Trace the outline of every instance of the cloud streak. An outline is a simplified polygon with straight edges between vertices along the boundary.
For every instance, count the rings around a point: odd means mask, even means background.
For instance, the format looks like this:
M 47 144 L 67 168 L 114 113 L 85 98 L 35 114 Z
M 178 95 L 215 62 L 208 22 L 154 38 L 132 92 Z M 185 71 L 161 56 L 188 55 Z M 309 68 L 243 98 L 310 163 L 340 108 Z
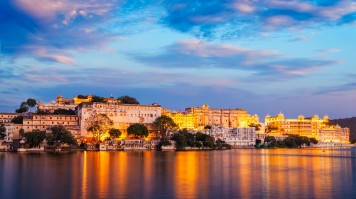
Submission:
M 208 44 L 197 40 L 183 40 L 165 48 L 162 53 L 154 55 L 141 54 L 129 54 L 130 57 L 135 60 L 150 66 L 169 69 L 170 68 L 192 68 L 209 69 L 213 68 L 218 69 L 225 69 L 242 70 L 254 72 L 257 76 L 270 79 L 278 78 L 279 79 L 298 77 L 318 71 L 330 66 L 341 64 L 344 62 L 333 60 L 318 59 L 304 58 L 289 58 L 275 51 L 259 50 L 255 50 L 223 44 L 217 45 Z

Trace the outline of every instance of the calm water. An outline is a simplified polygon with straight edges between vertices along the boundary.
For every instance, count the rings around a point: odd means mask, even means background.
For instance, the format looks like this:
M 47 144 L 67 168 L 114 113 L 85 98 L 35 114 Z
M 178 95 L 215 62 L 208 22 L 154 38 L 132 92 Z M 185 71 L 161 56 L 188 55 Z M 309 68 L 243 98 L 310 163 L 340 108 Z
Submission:
M 218 151 L 182 152 L 155 152 L 151 151 L 139 152 L 83 152 L 61 153 L 0 153 L 0 199 L 21 198 L 31 199 L 48 198 L 142 198 L 251 198 L 356 198 L 356 149 L 336 150 L 308 149 L 297 150 L 291 149 L 276 149 L 274 150 L 240 150 Z

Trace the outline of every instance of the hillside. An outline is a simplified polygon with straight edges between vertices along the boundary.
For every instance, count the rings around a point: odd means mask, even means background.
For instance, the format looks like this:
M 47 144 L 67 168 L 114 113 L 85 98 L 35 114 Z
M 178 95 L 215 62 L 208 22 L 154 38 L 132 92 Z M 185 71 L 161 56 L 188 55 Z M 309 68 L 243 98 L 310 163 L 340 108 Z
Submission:
M 346 127 L 350 128 L 350 140 L 355 142 L 356 140 L 356 117 L 354 117 L 350 118 L 338 119 L 330 120 L 330 124 L 333 125 L 339 124 L 342 127 Z

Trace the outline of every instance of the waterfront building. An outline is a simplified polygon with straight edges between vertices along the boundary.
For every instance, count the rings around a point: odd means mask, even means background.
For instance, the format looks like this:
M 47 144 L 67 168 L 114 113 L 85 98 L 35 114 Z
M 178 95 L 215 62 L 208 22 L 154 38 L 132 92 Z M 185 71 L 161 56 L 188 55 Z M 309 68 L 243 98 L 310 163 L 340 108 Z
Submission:
M 165 115 L 171 118 L 177 125 L 179 130 L 180 129 L 194 129 L 194 114 L 190 113 L 187 113 L 180 111 L 177 112 L 171 111 L 164 109 L 162 113 L 162 115 Z
M 37 129 L 38 130 L 44 131 L 48 130 L 53 126 L 58 126 L 60 125 L 64 127 L 69 131 L 70 131 L 75 138 L 79 139 L 80 137 L 80 130 L 78 116 L 74 115 L 53 115 L 51 114 L 47 115 L 33 114 L 33 115 L 26 117 L 24 117 L 22 125 L 15 125 L 16 132 L 17 131 L 18 131 L 22 128 L 25 132 L 29 132 Z
M 223 138 L 222 140 L 229 144 L 233 147 L 245 147 L 247 146 L 252 147 L 255 145 L 256 139 L 256 134 L 255 127 L 239 127 L 235 128 L 230 128 L 228 132 L 228 133 L 223 134 Z
M 129 104 L 123 104 L 116 102 L 82 102 L 78 107 L 77 111 L 79 119 L 80 131 L 82 137 L 88 137 L 92 136 L 86 131 L 86 121 L 91 115 L 96 113 L 101 114 L 105 114 L 114 122 L 113 128 L 117 128 L 124 134 L 123 137 L 127 136 L 126 133 L 126 129 L 132 124 L 137 123 L 141 123 L 147 126 L 150 132 L 152 129 L 152 124 L 156 118 L 161 116 L 162 108 L 160 105 L 156 104 L 151 105 Z
M 257 115 L 249 115 L 246 110 L 240 109 L 221 109 L 211 108 L 207 105 L 203 105 L 202 107 L 194 107 L 186 108 L 186 113 L 194 115 L 194 128 L 199 129 L 203 129 L 207 125 L 215 126 L 230 127 L 247 127 L 251 124 L 255 123 L 259 123 L 259 119 Z
M 323 118 L 319 118 L 317 114 L 312 117 L 304 117 L 303 115 L 299 115 L 297 119 L 286 119 L 283 114 L 284 113 L 280 113 L 276 116 L 272 116 L 268 115 L 265 117 L 266 131 L 267 135 L 271 136 L 284 138 L 290 134 L 309 137 L 310 138 L 314 138 L 321 142 L 328 142 L 332 140 L 335 142 L 344 143 L 346 139 L 349 144 L 349 129 L 329 125 L 329 119 L 326 114 Z
M 0 123 L 5 123 L 3 124 L 10 123 L 11 123 L 11 120 L 15 117 L 21 115 L 20 113 L 0 113 Z
M 329 126 L 321 129 L 318 133 L 318 138 L 319 142 L 324 143 L 338 143 L 349 144 L 349 140 L 350 130 L 349 128 L 342 128 L 338 125 L 334 126 Z
M 14 133 L 13 132 L 13 124 L 11 123 L 5 123 L 4 126 L 6 130 L 5 132 L 5 136 L 3 140 L 5 142 L 13 142 Z

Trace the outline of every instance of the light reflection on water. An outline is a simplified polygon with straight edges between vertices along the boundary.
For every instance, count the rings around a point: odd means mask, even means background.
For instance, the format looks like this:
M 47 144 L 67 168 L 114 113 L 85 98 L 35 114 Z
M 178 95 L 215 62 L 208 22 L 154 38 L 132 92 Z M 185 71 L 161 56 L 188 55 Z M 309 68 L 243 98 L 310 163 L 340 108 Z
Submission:
M 85 199 L 100 198 L 174 198 L 182 199 L 191 198 L 331 198 L 354 198 L 356 191 L 356 149 L 334 150 L 312 149 L 273 149 L 271 150 L 245 150 L 211 151 L 169 152 L 139 151 L 125 152 L 83 152 L 61 153 L 0 153 L 0 198 L 81 198 Z

